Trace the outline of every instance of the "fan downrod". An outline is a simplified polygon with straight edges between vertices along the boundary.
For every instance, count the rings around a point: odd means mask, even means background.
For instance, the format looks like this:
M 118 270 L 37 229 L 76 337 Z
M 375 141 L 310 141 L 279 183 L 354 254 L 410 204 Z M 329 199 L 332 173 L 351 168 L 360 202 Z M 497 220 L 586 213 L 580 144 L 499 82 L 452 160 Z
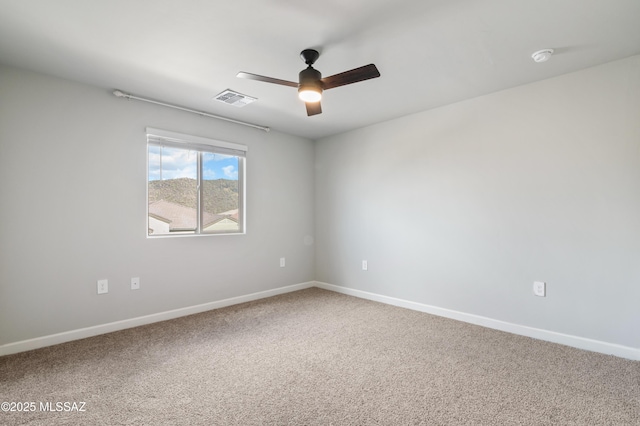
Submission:
M 319 52 L 313 49 L 304 49 L 300 54 L 300 55 L 302 59 L 306 64 L 310 66 L 314 64 L 319 57 Z

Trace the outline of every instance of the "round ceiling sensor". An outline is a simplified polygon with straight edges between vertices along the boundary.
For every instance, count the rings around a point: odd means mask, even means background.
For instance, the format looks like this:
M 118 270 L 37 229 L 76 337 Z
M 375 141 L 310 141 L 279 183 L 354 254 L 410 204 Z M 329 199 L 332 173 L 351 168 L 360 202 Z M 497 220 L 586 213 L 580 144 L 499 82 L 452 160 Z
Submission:
M 554 51 L 553 49 L 543 49 L 532 54 L 532 57 L 534 61 L 538 63 L 547 61 L 552 55 Z

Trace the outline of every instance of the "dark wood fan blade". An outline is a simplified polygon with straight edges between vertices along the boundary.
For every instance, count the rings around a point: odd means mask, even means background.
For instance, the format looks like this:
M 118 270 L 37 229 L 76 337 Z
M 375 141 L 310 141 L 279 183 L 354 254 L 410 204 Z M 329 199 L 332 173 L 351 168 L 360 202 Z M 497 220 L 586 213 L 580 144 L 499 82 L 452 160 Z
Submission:
M 279 79 L 268 77 L 250 73 L 243 72 L 239 72 L 236 77 L 250 79 L 264 82 L 276 84 L 293 87 L 297 88 L 299 83 Z
M 368 65 L 364 66 L 331 76 L 322 79 L 323 87 L 325 90 L 370 79 L 380 77 L 380 74 L 377 68 L 373 63 Z
M 322 113 L 321 104 L 320 100 L 317 102 L 309 102 L 305 103 L 307 111 L 307 115 L 310 116 L 320 114 Z

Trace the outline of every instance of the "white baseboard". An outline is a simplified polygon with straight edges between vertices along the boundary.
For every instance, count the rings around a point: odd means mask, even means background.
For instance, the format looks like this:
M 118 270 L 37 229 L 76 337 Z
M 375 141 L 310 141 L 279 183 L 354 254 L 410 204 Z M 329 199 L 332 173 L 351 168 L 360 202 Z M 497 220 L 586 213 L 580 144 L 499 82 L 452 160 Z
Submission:
M 316 281 L 315 286 L 324 289 L 383 303 L 453 319 L 498 330 L 560 344 L 572 347 L 615 356 L 632 360 L 640 360 L 640 349 L 555 332 L 506 322 L 485 317 L 447 309 L 363 291 Z
M 315 286 L 315 282 L 308 282 L 264 291 L 197 305 L 124 320 L 69 331 L 41 337 L 0 345 L 0 356 L 22 352 L 103 334 L 176 318 L 247 302 L 291 292 L 308 288 Z
M 499 330 L 586 350 L 612 355 L 633 360 L 640 360 L 640 349 L 555 332 L 506 322 L 485 317 L 424 304 L 321 282 L 307 282 L 298 284 L 197 305 L 104 324 L 6 344 L 0 346 L 0 356 L 26 351 L 126 329 L 194 314 L 287 293 L 312 287 L 316 287 L 361 298 L 401 307 Z

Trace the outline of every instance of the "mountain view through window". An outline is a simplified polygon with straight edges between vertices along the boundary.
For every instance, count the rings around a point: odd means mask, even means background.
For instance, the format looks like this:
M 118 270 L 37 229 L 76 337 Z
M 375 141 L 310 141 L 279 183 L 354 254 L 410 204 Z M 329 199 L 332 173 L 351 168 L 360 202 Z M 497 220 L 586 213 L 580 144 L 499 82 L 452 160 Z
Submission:
M 168 235 L 202 233 L 227 233 L 240 231 L 240 192 L 239 179 L 242 157 L 192 149 L 149 144 L 148 151 L 148 162 L 149 166 L 148 177 L 148 235 Z

